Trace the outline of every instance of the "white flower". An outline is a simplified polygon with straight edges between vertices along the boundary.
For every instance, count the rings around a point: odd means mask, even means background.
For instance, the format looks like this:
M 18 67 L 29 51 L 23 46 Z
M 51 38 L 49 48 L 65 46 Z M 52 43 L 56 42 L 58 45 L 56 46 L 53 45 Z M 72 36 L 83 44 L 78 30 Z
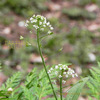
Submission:
M 48 34 L 52 33 L 50 32 L 52 31 L 48 31 Z
M 54 80 L 54 84 L 56 84 L 56 80 Z
M 20 36 L 20 40 L 23 40 L 25 38 L 22 36 Z
M 39 29 L 42 31 L 44 31 L 44 28 Z
M 73 79 L 75 76 L 73 73 L 72 75 Z
M 76 77 L 79 77 L 77 76 L 79 75 L 75 74 Z
M 64 65 L 62 66 L 65 71 L 66 69 L 66 65 Z
M 62 80 L 62 83 L 65 84 L 67 82 L 64 80 Z
M 14 90 L 12 88 L 8 88 L 8 91 L 11 92 Z
M 49 23 L 48 21 L 47 26 L 50 25 L 50 21 Z
M 50 71 L 49 69 L 48 74 L 51 73 L 51 69 Z
M 32 16 L 30 19 L 31 20 L 33 20 Z
M 62 70 L 62 67 L 60 67 L 60 70 Z
M 31 20 L 31 23 L 35 23 L 34 22 L 36 23 L 37 21 L 38 20 L 35 19 Z
M 41 15 L 38 15 L 35 17 L 40 18 L 41 18 Z
M 42 25 L 42 22 L 39 22 L 39 25 Z
M 63 64 L 58 64 L 58 66 L 61 66 Z
M 67 72 L 63 72 L 63 73 L 65 76 Z
M 70 68 L 68 68 L 68 74 L 71 75 L 75 73 L 74 70 L 73 70 Z
M 43 25 L 43 27 L 46 27 L 46 25 Z
M 52 70 L 53 70 L 53 68 L 49 69 Z
M 51 27 L 50 22 L 47 22 L 46 18 L 44 16 L 38 15 L 37 16 L 33 15 L 28 22 L 28 20 L 27 20 L 25 25 L 26 27 L 32 25 L 34 26 L 32 27 L 36 29 L 40 28 L 39 30 L 42 31 L 44 31 L 45 26 L 46 27 L 49 35 L 54 32 L 49 31 L 54 29 L 52 28 L 54 27 Z M 43 28 L 41 28 L 41 27 L 42 27 Z
M 50 24 L 49 27 L 52 27 Z
M 44 22 L 42 23 L 46 24 L 46 18 L 44 18 Z
M 26 22 L 25 27 L 28 27 L 28 24 Z
M 28 19 L 27 21 L 26 19 L 26 23 L 29 23 Z
M 54 66 L 54 68 L 50 68 L 50 70 L 47 72 L 50 73 L 50 75 L 54 75 L 55 74 L 56 77 L 61 78 L 63 79 L 64 78 L 65 79 L 66 78 L 67 79 L 68 77 L 72 77 L 73 79 L 74 77 L 78 77 L 78 75 L 74 71 L 73 69 L 70 68 L 69 69 L 67 65 L 59 64 Z M 66 82 L 65 80 L 62 80 L 62 83 L 65 84 Z M 63 72 L 63 73 L 62 72 Z M 61 73 L 62 73 L 62 74 Z
M 50 30 L 53 30 L 55 28 L 51 27 L 50 26 Z
M 33 25 L 34 28 L 38 29 L 39 27 L 37 25 Z
M 59 74 L 59 78 L 62 78 L 61 74 L 60 76 Z
M 62 68 L 65 70 L 66 70 L 66 68 Z
M 41 16 L 41 20 L 43 20 L 43 18 L 45 17 Z
M 35 15 L 32 16 L 35 17 Z
M 66 78 L 68 78 L 68 75 L 66 75 Z
M 65 67 L 68 68 L 68 66 Z
M 58 73 L 56 70 L 55 72 L 56 76 Z
M 56 64 L 55 69 L 58 69 L 58 66 Z

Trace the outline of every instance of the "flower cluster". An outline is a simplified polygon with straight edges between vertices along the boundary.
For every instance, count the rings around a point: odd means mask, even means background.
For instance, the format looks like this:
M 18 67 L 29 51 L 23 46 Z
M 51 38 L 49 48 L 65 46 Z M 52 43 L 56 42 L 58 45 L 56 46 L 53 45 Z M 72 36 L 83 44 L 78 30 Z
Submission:
M 55 68 L 50 68 L 50 70 L 48 72 L 49 75 L 55 75 L 59 78 L 65 78 L 63 79 L 70 77 L 70 76 L 74 78 L 74 77 L 78 77 L 78 76 L 74 71 L 74 70 L 70 68 L 69 69 L 67 65 L 59 64 L 55 66 L 53 67 Z M 65 84 L 67 82 L 64 80 L 62 80 L 62 83 Z M 60 73 L 64 72 L 63 73 L 63 74 Z
M 25 24 L 26 28 L 27 27 L 30 25 L 33 25 L 31 26 L 37 30 L 39 29 L 41 31 L 45 31 L 43 30 L 48 29 L 48 33 L 47 31 L 48 34 L 52 34 L 53 27 L 51 26 L 50 22 L 47 22 L 46 18 L 40 15 L 35 16 L 34 14 L 30 19 L 31 20 L 27 20 Z

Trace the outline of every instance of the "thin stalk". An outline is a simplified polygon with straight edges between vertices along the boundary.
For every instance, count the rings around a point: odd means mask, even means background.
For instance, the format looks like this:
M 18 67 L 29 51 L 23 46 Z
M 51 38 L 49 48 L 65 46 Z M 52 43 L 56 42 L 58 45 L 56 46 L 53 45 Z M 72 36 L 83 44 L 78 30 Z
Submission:
M 41 57 L 44 68 L 48 78 L 53 92 L 53 94 L 56 100 L 57 100 L 57 97 L 54 90 L 51 80 L 47 71 L 44 59 L 42 53 L 40 44 L 39 31 L 38 29 L 37 32 L 37 40 L 39 52 Z
M 63 68 L 61 71 L 61 75 L 62 77 L 60 79 L 60 99 L 63 100 L 62 95 L 62 85 L 63 73 Z

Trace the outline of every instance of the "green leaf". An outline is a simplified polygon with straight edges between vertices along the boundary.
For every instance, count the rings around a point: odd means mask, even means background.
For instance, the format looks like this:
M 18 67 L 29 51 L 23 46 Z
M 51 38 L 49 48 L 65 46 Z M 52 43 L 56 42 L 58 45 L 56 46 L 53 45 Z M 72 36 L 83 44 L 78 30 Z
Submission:
M 86 77 L 88 78 L 83 78 L 82 81 L 79 82 L 74 85 L 69 91 L 65 100 L 77 100 L 79 96 L 82 89 L 88 80 L 90 78 Z
M 33 96 L 31 91 L 30 90 L 23 86 L 22 87 L 22 88 L 24 92 L 24 94 L 25 100 L 33 100 Z
M 21 80 L 21 74 L 22 73 L 19 72 L 15 73 L 12 77 L 7 80 L 6 85 L 6 89 L 10 88 L 14 88 L 18 86 Z

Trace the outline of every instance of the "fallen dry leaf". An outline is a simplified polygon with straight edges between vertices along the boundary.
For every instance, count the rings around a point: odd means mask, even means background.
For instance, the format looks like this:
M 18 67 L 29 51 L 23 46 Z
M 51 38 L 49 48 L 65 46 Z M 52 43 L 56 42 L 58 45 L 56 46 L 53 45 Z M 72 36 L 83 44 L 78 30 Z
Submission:
M 1 71 L 0 73 L 0 86 L 1 86 L 3 82 L 7 79 L 7 75 L 6 77 Z
M 6 27 L 3 31 L 2 33 L 4 34 L 8 34 L 7 35 L 11 33 L 11 29 L 8 27 Z
M 77 99 L 80 100 L 88 100 L 88 98 L 84 98 L 81 96 Z
M 42 61 L 41 57 L 35 54 L 32 54 L 30 58 L 30 62 L 33 63 L 42 63 Z M 43 56 L 45 61 L 47 61 L 47 60 L 46 56 Z
M 45 15 L 48 19 L 53 18 L 59 18 L 61 16 L 61 12 L 59 11 L 52 13 L 46 13 Z
M 48 3 L 45 5 L 47 5 L 50 11 L 57 11 L 61 10 L 61 5 L 54 3 Z
M 63 52 L 65 53 L 69 53 L 73 51 L 73 47 L 69 44 L 65 44 L 63 47 Z
M 88 25 L 88 30 L 93 31 L 98 30 L 96 29 L 100 28 L 100 25 L 98 24 L 93 24 L 89 26 Z
M 95 4 L 90 4 L 86 6 L 85 9 L 90 12 L 93 12 L 98 10 L 100 8 Z

